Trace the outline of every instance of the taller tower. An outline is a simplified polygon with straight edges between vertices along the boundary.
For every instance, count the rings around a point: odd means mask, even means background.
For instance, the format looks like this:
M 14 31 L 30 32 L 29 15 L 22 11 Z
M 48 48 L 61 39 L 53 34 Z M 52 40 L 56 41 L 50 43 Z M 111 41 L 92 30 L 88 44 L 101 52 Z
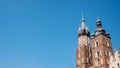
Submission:
M 81 25 L 81 29 L 79 26 L 78 33 L 78 47 L 76 51 L 76 68 L 86 68 L 87 67 L 90 62 L 91 64 L 90 60 L 91 62 L 91 53 L 90 40 L 90 33 L 88 29 L 85 25 L 85 21 L 83 17 L 82 16 Z
M 106 32 L 102 27 L 102 26 L 101 22 L 98 18 L 96 24 L 97 22 L 97 28 L 93 34 L 92 35 L 92 54 L 93 58 L 92 56 L 93 64 L 93 68 L 109 68 L 109 59 L 111 54 L 112 56 L 112 48 L 110 35 L 107 33 Z

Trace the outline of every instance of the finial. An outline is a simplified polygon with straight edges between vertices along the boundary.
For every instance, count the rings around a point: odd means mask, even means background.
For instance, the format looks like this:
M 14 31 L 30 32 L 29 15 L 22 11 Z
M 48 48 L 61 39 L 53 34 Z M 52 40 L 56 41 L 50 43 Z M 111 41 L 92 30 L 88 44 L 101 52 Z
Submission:
M 84 20 L 84 16 L 82 11 L 82 20 Z
M 97 18 L 97 22 L 100 21 L 99 16 Z

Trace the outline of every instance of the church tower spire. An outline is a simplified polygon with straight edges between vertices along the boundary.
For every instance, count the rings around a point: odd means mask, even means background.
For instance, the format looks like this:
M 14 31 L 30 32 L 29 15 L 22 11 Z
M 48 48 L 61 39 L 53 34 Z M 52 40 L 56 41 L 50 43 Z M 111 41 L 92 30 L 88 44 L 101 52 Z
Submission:
M 81 30 L 79 27 L 78 32 L 78 47 L 76 51 L 76 68 L 82 68 L 80 67 L 85 68 L 89 65 L 87 64 L 90 64 L 91 60 L 91 55 L 90 57 L 91 53 L 90 40 L 90 32 L 89 32 L 87 27 L 85 25 L 85 21 L 83 17 L 83 16 L 82 14 L 81 25 Z
M 82 15 L 82 17 L 81 24 L 82 22 L 81 26 L 82 24 L 82 29 L 85 29 L 85 21 L 83 16 L 83 12 Z
M 90 32 L 88 30 L 87 26 L 85 26 L 85 20 L 83 16 L 83 12 L 82 14 L 81 23 L 81 30 L 79 26 L 78 32 L 78 36 L 79 36 L 83 35 L 90 36 Z

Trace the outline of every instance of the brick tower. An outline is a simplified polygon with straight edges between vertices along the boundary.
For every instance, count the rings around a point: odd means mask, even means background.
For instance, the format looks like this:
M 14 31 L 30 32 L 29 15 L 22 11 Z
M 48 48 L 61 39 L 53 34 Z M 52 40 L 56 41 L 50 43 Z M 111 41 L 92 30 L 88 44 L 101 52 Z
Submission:
M 85 25 L 85 21 L 83 17 L 82 16 L 81 24 L 82 22 L 81 26 L 82 24 L 81 29 L 79 26 L 78 33 L 78 48 L 76 50 L 76 68 L 87 68 L 88 65 L 91 64 L 91 58 L 92 60 L 91 53 L 90 40 L 90 32 L 89 32 L 87 27 Z
M 94 33 L 93 33 L 91 37 L 92 39 L 92 56 L 93 64 L 93 68 L 109 68 L 109 59 L 112 54 L 112 48 L 110 35 L 107 33 L 106 32 L 102 27 L 101 21 L 98 19 L 96 23 L 97 23 L 97 28 Z

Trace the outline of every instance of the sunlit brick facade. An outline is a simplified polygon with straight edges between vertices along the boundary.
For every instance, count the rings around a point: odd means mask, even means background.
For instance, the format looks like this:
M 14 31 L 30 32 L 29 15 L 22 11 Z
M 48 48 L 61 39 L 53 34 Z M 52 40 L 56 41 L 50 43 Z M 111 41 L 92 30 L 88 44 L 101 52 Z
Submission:
M 120 62 L 120 61 L 120 59 L 112 64 L 113 56 L 115 59 L 112 49 L 112 44 L 110 34 L 108 33 L 103 29 L 101 21 L 98 18 L 96 22 L 97 27 L 95 31 L 90 35 L 90 33 L 88 29 L 85 25 L 85 21 L 83 17 L 81 21 L 82 25 L 81 23 L 81 29 L 79 26 L 78 33 L 78 48 L 76 50 L 76 68 L 119 68 L 117 67 L 112 66 L 116 63 L 116 64 L 120 65 L 120 63 L 119 64 L 117 63 L 119 62 Z

